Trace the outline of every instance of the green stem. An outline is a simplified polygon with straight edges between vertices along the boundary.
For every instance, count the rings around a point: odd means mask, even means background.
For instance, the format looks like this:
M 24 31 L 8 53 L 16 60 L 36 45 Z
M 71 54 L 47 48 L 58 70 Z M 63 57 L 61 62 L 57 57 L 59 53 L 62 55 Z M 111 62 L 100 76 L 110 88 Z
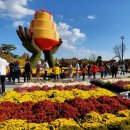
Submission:
M 43 51 L 44 55 L 46 61 L 48 61 L 49 67 L 54 67 L 55 65 L 55 63 L 52 52 L 50 51 Z
M 33 54 L 30 59 L 31 67 L 33 67 L 37 64 L 41 57 L 41 51 L 40 51 L 36 53 L 33 53 Z

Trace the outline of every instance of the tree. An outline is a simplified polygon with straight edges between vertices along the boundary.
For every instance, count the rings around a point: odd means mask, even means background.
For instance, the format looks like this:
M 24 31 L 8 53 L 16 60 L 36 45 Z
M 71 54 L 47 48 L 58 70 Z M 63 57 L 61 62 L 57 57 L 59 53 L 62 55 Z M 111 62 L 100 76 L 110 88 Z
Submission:
M 96 61 L 97 57 L 95 53 L 91 53 L 89 57 L 89 61 L 90 60 Z
M 121 62 L 122 58 L 122 44 L 118 45 L 116 45 L 113 47 L 113 51 L 116 57 L 118 57 Z M 126 51 L 126 46 L 127 45 L 123 44 L 123 54 L 124 56 L 124 52 Z
M 1 47 L 2 50 L 7 53 L 11 53 L 9 52 L 18 48 L 14 45 L 10 44 L 2 44 Z
M 7 53 L 0 53 L 0 57 L 1 57 L 7 60 L 8 62 L 12 56 L 12 54 L 11 53 L 5 54 Z

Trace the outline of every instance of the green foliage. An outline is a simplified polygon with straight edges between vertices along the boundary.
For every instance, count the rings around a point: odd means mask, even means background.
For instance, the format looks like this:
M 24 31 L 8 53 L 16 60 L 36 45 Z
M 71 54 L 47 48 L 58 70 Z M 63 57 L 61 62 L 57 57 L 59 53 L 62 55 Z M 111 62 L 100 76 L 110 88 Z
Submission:
M 2 44 L 1 47 L 1 49 L 7 52 L 9 52 L 16 49 L 18 48 L 14 45 L 10 44 Z
M 32 52 L 32 55 L 30 59 L 31 65 L 33 67 L 37 64 L 40 59 L 41 55 L 41 51 L 38 46 L 34 43 L 32 33 L 30 34 L 27 28 L 25 26 L 24 30 L 22 26 L 20 26 L 19 26 L 17 31 L 16 29 L 17 34 L 22 42 L 22 44 L 31 54 Z
M 12 56 L 12 54 L 10 53 L 6 54 L 4 53 L 0 53 L 0 57 L 7 60 L 8 62 Z

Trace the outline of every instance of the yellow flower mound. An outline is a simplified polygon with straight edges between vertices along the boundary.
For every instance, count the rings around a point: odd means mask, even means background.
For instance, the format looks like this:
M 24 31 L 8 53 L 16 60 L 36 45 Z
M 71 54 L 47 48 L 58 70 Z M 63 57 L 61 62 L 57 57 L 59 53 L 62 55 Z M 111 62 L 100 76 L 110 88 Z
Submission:
M 83 122 L 82 127 L 84 127 L 85 130 L 108 130 L 107 126 L 103 125 L 105 124 L 97 123 L 84 123 Z
M 91 112 L 87 114 L 84 119 L 86 121 L 89 123 L 102 122 L 102 118 L 101 115 L 95 112 Z
M 122 130 L 130 130 L 130 125 L 128 125 L 123 127 L 122 126 Z
M 1 123 L 0 124 L 0 130 L 50 130 L 48 126 L 48 123 L 37 124 L 35 123 L 27 123 L 27 121 L 25 120 L 21 120 L 12 119 L 5 121 Z
M 130 123 L 130 115 L 128 115 L 128 113 L 130 114 L 130 110 L 121 110 L 123 111 L 119 111 L 116 115 L 110 113 L 109 115 L 109 113 L 105 113 L 101 115 L 95 112 L 91 112 L 86 115 L 83 121 L 82 125 L 85 129 L 94 130 L 101 130 L 116 129 L 114 128 L 121 130 L 123 130 L 126 126 L 126 128 L 129 127 Z M 123 113 L 124 115 L 121 114 Z M 124 116 L 125 115 L 127 116 Z
M 78 124 L 72 119 L 66 120 L 68 119 L 61 118 L 63 119 L 58 119 L 50 123 L 51 128 L 53 128 L 53 130 L 84 130 L 78 125 L 80 124 Z
M 130 110 L 121 110 L 123 111 L 119 111 L 117 114 L 117 116 L 122 117 L 130 117 Z
M 116 117 L 116 115 L 109 113 L 105 113 L 101 116 L 102 118 L 102 122 L 106 122 L 108 120 L 115 119 Z
M 24 120 L 17 120 L 13 119 L 5 121 L 1 123 L 0 124 L 0 130 L 51 130 L 49 129 L 58 130 L 84 130 L 72 119 L 68 119 L 70 120 L 65 119 L 61 118 L 63 119 L 58 119 L 54 121 L 49 124 L 50 123 L 38 123 L 40 124 L 32 123 L 28 123 Z
M 7 120 L 3 122 L 0 123 L 0 130 L 85 130 L 83 129 L 90 130 L 101 130 L 116 129 L 114 128 L 121 130 L 129 130 L 130 126 L 130 116 L 126 117 L 124 117 L 121 115 L 118 114 L 121 113 L 130 113 L 130 110 L 122 110 L 124 111 L 119 111 L 118 113 L 114 115 L 115 114 L 109 114 L 107 113 L 103 114 L 99 114 L 95 112 L 92 112 L 88 113 L 84 119 L 77 122 L 72 119 L 63 119 L 65 118 L 56 119 L 56 120 L 49 123 L 27 123 L 27 121 L 25 120 L 19 120 L 13 119 Z
M 45 100 L 45 99 L 50 100 L 54 102 L 58 101 L 60 102 L 64 102 L 66 100 L 70 100 L 76 97 L 80 97 L 81 98 L 86 99 L 90 97 L 94 97 L 97 98 L 101 96 L 114 96 L 116 95 L 112 93 L 112 92 L 102 88 L 95 88 L 97 89 L 86 91 L 85 91 L 77 89 L 72 89 L 71 91 L 65 90 L 61 91 L 57 90 L 41 91 L 28 92 L 24 93 L 19 93 L 15 91 L 8 91 L 1 99 L 0 97 L 0 102 L 5 101 L 12 101 L 10 102 L 20 103 L 28 101 L 36 102 L 40 101 Z
M 130 84 L 125 85 L 124 87 L 126 90 L 130 90 Z
M 115 117 L 117 118 L 113 118 L 111 119 L 106 121 L 104 124 L 106 124 L 106 126 L 110 129 L 114 129 L 112 128 L 117 129 L 121 129 L 122 130 L 123 127 L 127 125 L 125 122 L 125 120 L 128 120 L 128 118 L 122 117 Z

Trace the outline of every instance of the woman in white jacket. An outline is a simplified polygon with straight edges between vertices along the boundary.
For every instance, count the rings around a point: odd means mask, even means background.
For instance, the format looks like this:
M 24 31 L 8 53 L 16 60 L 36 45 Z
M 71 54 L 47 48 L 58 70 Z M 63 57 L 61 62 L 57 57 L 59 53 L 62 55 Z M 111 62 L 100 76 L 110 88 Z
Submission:
M 76 64 L 76 78 L 80 77 L 79 73 L 80 67 L 78 61 Z

